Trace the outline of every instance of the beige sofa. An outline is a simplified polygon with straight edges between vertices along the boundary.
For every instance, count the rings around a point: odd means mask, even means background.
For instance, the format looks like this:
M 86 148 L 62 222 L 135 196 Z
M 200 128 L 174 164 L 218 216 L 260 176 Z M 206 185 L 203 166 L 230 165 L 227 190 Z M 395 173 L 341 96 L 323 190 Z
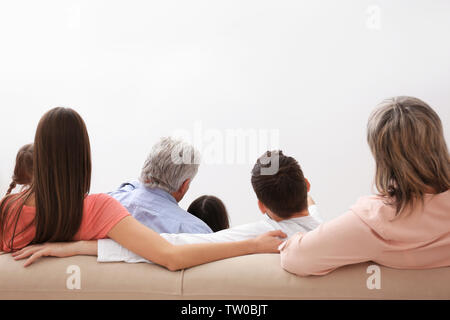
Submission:
M 171 272 L 161 267 L 152 264 L 98 263 L 95 257 L 81 256 L 66 258 L 44 258 L 27 268 L 22 267 L 24 261 L 15 261 L 10 254 L 2 254 L 0 258 L 0 299 L 408 299 L 450 299 L 450 268 L 444 268 L 428 270 L 397 270 L 380 266 L 380 289 L 368 289 L 367 280 L 372 275 L 366 271 L 372 263 L 366 263 L 343 267 L 325 276 L 299 277 L 286 272 L 280 267 L 278 254 L 265 254 L 251 255 L 228 259 L 207 264 L 177 272 Z M 80 288 L 69 289 L 67 283 L 75 275 L 79 277 Z M 74 265 L 78 271 L 70 273 Z

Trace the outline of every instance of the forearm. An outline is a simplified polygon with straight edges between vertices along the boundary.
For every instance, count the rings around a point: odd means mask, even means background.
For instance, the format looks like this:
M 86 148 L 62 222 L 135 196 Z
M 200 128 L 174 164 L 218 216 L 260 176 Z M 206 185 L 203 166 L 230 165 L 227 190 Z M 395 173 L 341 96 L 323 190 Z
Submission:
M 169 242 L 174 245 L 181 245 L 205 243 L 218 243 L 240 241 L 250 239 L 259 235 L 259 233 L 252 234 L 250 233 L 238 232 L 238 230 L 228 229 L 216 233 L 202 234 L 189 234 L 185 233 L 179 234 L 161 234 L 159 235 Z M 110 239 L 103 239 L 98 241 L 98 262 L 118 262 L 123 261 L 128 263 L 151 262 L 129 250 L 118 243 Z
M 47 242 L 47 243 L 31 245 L 14 252 L 12 254 L 15 260 L 19 260 L 23 259 L 28 258 L 24 265 L 24 267 L 28 266 L 41 257 L 47 256 L 64 257 L 69 257 L 77 255 L 97 255 L 97 241 L 96 240 L 92 241 L 85 241 L 63 242 Z
M 228 258 L 238 256 L 255 253 L 257 252 L 257 250 L 253 239 L 241 241 L 224 243 L 208 243 L 174 246 L 171 250 L 171 264 L 167 267 L 171 270 L 177 270 L 191 267 L 197 265 Z
M 88 255 L 97 256 L 98 246 L 98 241 L 96 240 L 93 240 L 89 241 L 78 241 L 73 243 L 74 245 L 74 255 Z
M 124 261 L 129 263 L 144 262 L 154 262 L 160 264 L 173 271 L 191 267 L 197 265 L 236 256 L 254 253 L 256 250 L 253 240 L 248 240 L 235 242 L 221 243 L 205 243 L 178 245 L 170 245 L 163 249 L 165 258 L 154 261 L 143 258 L 144 255 L 148 257 L 154 254 L 155 249 L 149 248 L 152 252 L 147 253 L 143 251 L 141 256 L 125 248 L 112 240 L 100 240 L 98 247 L 98 262 L 113 262 Z
M 98 246 L 98 262 L 105 262 L 124 261 L 129 263 L 144 262 L 153 262 L 162 265 L 172 271 L 188 268 L 193 266 L 227 258 L 254 253 L 257 251 L 253 239 L 241 241 L 222 243 L 203 243 L 179 245 L 173 245 L 169 243 L 162 247 L 157 247 L 147 246 L 141 250 L 135 246 L 134 252 L 110 240 L 100 240 L 101 242 Z M 92 250 L 93 246 L 89 249 Z
M 142 257 L 157 264 L 164 266 L 170 270 L 177 270 L 213 261 L 246 254 L 264 252 L 278 252 L 277 247 L 282 241 L 278 238 L 287 236 L 279 230 L 268 232 L 254 239 L 225 243 L 213 243 L 193 244 L 176 246 L 170 243 L 155 232 L 143 225 L 133 218 L 125 218 L 114 227 L 108 234 L 109 237 L 129 250 Z

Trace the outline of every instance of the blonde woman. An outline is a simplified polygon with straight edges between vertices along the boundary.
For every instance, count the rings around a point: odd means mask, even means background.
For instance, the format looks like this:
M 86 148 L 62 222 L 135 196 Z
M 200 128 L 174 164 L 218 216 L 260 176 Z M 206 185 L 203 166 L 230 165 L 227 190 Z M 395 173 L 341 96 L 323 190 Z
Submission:
M 443 132 L 441 120 L 432 108 L 419 99 L 410 97 L 397 97 L 383 101 L 370 116 L 367 129 L 367 139 L 376 163 L 375 185 L 379 195 L 360 198 L 351 208 L 350 211 L 335 219 L 323 224 L 315 230 L 304 234 L 298 233 L 280 246 L 282 267 L 289 272 L 302 276 L 311 275 L 324 275 L 341 266 L 368 261 L 372 261 L 389 267 L 403 269 L 420 269 L 450 266 L 450 159 Z

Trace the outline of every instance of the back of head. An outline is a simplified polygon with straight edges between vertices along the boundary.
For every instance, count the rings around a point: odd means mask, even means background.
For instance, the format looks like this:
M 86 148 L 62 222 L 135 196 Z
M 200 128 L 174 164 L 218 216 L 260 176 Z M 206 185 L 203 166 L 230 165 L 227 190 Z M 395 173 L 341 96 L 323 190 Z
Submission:
M 211 229 L 214 232 L 229 228 L 229 219 L 226 207 L 220 199 L 214 196 L 204 195 L 194 200 L 191 204 L 187 210 L 190 213 L 205 222 Z
M 258 159 L 252 171 L 251 183 L 258 199 L 260 201 L 275 214 L 281 218 L 286 219 L 297 213 L 307 209 L 307 184 L 300 166 L 294 158 L 286 156 L 280 151 L 268 151 Z M 268 171 L 269 174 L 266 174 L 264 169 L 272 166 L 272 162 L 278 162 L 278 169 L 273 172 Z
M 36 229 L 35 237 L 32 243 L 39 243 L 51 241 L 71 241 L 79 228 L 82 220 L 84 200 L 90 189 L 91 169 L 91 158 L 89 138 L 84 122 L 78 113 L 71 109 L 58 107 L 50 110 L 41 118 L 36 131 L 34 143 L 33 162 L 33 180 L 29 190 L 10 201 L 3 201 L 0 210 L 0 222 L 1 232 L 13 227 L 12 238 L 5 242 L 10 244 L 11 250 L 14 244 L 14 235 L 23 230 L 16 230 L 16 224 L 19 219 L 24 204 L 30 196 L 34 196 L 36 211 L 34 222 Z M 16 205 L 12 207 L 13 201 Z
M 376 163 L 375 185 L 382 196 L 386 197 L 389 204 L 394 205 L 398 214 L 408 207 L 413 208 L 417 200 L 422 201 L 425 193 L 442 193 L 450 188 L 450 159 L 444 136 L 441 120 L 434 110 L 424 102 L 417 98 L 402 96 L 385 100 L 374 110 L 369 119 L 367 130 L 367 139 Z
M 16 157 L 16 161 L 14 171 L 14 173 L 12 177 L 12 181 L 6 194 L 7 195 L 11 193 L 14 188 L 18 185 L 30 185 L 32 181 L 33 171 L 33 144 L 27 144 L 20 148 L 18 152 Z
M 198 170 L 200 158 L 199 152 L 191 145 L 185 142 L 168 137 L 165 137 L 155 144 L 145 162 L 142 170 L 140 179 L 142 183 L 149 187 L 162 189 L 170 193 L 178 191 L 185 180 L 194 178 Z

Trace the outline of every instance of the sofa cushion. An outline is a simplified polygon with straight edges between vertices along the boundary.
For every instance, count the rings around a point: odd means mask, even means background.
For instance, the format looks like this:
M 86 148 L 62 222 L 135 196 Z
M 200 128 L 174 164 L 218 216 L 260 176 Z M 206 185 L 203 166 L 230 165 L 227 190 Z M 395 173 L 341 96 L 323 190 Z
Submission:
M 185 271 L 183 282 L 183 294 L 186 298 L 197 299 L 229 299 L 230 297 L 238 299 L 396 299 L 450 299 L 450 268 L 444 268 L 425 270 L 399 270 L 380 266 L 380 289 L 369 289 L 367 284 L 368 278 L 372 276 L 372 272 L 368 273 L 368 267 L 375 263 L 362 263 L 343 267 L 323 276 L 300 277 L 287 272 L 280 267 L 280 254 L 258 254 L 232 258 L 195 267 Z
M 79 256 L 64 258 L 44 257 L 25 269 L 23 265 L 24 261 L 15 261 L 10 254 L 0 255 L 0 299 L 170 299 L 181 294 L 182 282 L 182 271 L 172 272 L 156 265 L 143 263 L 136 264 L 118 263 L 98 263 L 95 256 Z M 81 289 L 68 289 L 67 282 L 73 271 L 67 269 L 72 265 L 79 266 Z

